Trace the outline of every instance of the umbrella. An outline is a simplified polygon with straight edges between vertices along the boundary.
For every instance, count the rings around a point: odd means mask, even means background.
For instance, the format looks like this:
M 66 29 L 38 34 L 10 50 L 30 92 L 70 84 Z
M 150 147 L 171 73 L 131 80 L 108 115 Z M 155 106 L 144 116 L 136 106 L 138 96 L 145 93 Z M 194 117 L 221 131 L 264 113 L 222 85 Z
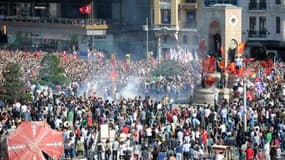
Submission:
M 46 122 L 41 121 L 37 122 L 22 122 L 15 131 L 15 132 L 10 135 L 7 139 L 7 146 L 9 159 L 26 160 L 45 160 L 43 152 L 47 155 L 53 159 L 60 159 L 62 155 L 64 150 L 63 145 L 63 138 L 62 133 L 51 129 L 51 128 Z

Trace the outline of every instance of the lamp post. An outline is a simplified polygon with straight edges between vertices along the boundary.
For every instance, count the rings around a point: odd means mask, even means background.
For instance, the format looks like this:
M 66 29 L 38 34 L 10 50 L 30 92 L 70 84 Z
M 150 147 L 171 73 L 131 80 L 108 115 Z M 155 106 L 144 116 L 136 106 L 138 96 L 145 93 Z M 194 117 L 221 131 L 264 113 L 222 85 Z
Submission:
M 247 132 L 247 95 L 246 97 L 247 91 L 247 80 L 248 79 L 244 78 L 243 87 L 243 99 L 244 103 L 243 101 L 244 105 L 244 132 Z
M 148 22 L 148 17 L 146 17 L 146 28 L 145 26 L 146 32 L 146 53 L 147 55 L 149 50 L 148 41 L 149 41 L 148 38 L 149 40 L 148 35 L 149 37 L 148 33 L 149 29 Z

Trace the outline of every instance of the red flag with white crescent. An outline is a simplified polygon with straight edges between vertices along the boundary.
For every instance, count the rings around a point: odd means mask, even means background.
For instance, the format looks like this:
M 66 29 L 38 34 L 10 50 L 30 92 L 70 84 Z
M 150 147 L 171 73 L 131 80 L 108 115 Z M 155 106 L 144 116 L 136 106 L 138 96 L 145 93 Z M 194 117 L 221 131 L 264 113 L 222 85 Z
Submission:
M 91 14 L 92 7 L 91 4 L 88 4 L 84 6 L 79 9 L 79 11 L 83 14 Z

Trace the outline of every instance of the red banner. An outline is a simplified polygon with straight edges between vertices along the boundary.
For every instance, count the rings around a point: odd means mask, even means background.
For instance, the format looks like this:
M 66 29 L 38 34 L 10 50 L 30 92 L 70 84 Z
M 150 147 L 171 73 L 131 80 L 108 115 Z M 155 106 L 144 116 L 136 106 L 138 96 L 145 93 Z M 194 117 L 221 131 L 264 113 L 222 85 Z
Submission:
M 209 57 L 211 58 L 207 58 L 203 59 L 202 64 L 202 68 L 203 66 L 202 71 L 205 73 L 211 73 L 215 72 L 216 66 L 216 58 L 214 57 Z
M 79 9 L 82 14 L 91 14 L 92 7 L 91 4 L 88 4 L 84 6 Z

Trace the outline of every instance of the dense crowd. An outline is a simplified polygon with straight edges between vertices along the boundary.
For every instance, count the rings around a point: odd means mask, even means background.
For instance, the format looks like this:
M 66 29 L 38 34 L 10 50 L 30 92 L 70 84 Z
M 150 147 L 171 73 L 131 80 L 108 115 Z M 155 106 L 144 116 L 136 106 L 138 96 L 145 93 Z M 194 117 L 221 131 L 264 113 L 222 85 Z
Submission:
M 163 160 L 174 156 L 178 160 L 187 159 L 196 160 L 205 159 L 212 155 L 219 160 L 224 158 L 224 153 L 211 153 L 211 145 L 230 145 L 238 151 L 240 159 L 252 160 L 275 159 L 279 157 L 281 152 L 285 150 L 285 132 L 284 120 L 285 116 L 284 101 L 284 68 L 281 62 L 275 65 L 271 72 L 264 73 L 258 62 L 250 63 L 249 68 L 256 68 L 257 76 L 246 79 L 236 78 L 233 88 L 234 95 L 232 99 L 228 100 L 220 98 L 212 105 L 206 103 L 198 105 L 189 104 L 174 106 L 174 101 L 168 93 L 166 86 L 162 93 L 163 97 L 159 100 L 149 96 L 136 96 L 132 98 L 120 97 L 113 100 L 108 100 L 94 92 L 81 96 L 74 94 L 55 94 L 51 88 L 42 89 L 38 87 L 33 87 L 33 101 L 23 104 L 18 102 L 6 108 L 2 100 L 0 101 L 1 117 L 1 134 L 7 133 L 10 129 L 14 129 L 23 121 L 29 121 L 46 120 L 53 128 L 63 132 L 64 140 L 64 158 L 86 157 L 90 159 L 96 155 L 97 159 L 122 159 Z M 91 73 L 108 76 L 112 69 L 111 60 L 105 60 L 95 63 L 71 56 L 63 63 L 69 76 L 80 85 L 88 80 L 83 78 L 89 77 Z M 144 61 L 134 62 L 127 70 L 124 64 L 118 61 L 117 68 L 118 79 L 121 79 L 121 83 L 130 76 L 137 76 L 145 79 L 152 78 L 151 71 L 154 67 L 151 61 Z M 1 62 L 14 60 L 22 63 L 26 76 L 29 69 L 35 69 L 37 73 L 42 54 L 29 56 L 30 60 L 26 60 L 25 54 L 20 52 L 14 55 L 7 51 L 1 51 Z M 154 83 L 175 84 L 186 83 L 191 86 L 194 80 L 190 79 L 196 73 L 185 65 L 186 71 L 183 75 L 172 77 L 160 77 Z M 96 138 L 100 131 L 100 127 L 104 124 L 108 124 L 111 130 L 115 132 L 115 136 L 105 139 Z M 247 95 L 247 108 L 244 107 L 242 91 L 243 81 L 246 81 L 249 95 Z M 256 86 L 257 82 L 262 83 L 262 89 Z M 245 120 L 245 116 L 247 124 L 245 132 Z

